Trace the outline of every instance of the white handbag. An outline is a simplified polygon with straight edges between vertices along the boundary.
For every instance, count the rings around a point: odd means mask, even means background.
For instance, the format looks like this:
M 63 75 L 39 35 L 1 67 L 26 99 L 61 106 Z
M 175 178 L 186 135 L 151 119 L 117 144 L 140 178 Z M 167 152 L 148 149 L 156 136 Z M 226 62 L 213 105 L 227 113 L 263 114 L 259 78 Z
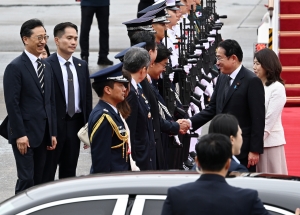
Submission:
M 77 134 L 79 139 L 85 144 L 85 145 L 90 146 L 90 143 L 88 135 L 88 123 L 86 123 L 85 126 L 84 126 L 79 130 Z

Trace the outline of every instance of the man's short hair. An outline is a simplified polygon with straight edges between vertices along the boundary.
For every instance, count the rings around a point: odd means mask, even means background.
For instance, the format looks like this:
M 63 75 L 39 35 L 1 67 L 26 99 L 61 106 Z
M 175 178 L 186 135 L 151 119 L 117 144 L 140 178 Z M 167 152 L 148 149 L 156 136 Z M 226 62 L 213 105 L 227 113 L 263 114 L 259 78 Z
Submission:
M 70 22 L 63 22 L 65 23 L 60 23 L 55 26 L 54 29 L 53 34 L 54 32 L 54 37 L 62 37 L 60 36 L 64 35 L 65 31 L 66 28 L 71 27 L 69 28 L 74 28 L 78 34 L 78 29 L 76 25 Z
M 156 63 L 158 63 L 168 58 L 169 58 L 170 54 L 171 56 L 172 54 L 168 48 L 162 44 L 158 44 L 157 47 L 157 56 L 155 60 Z
M 30 19 L 23 23 L 21 27 L 20 32 L 21 39 L 24 45 L 23 37 L 26 36 L 24 37 L 29 37 L 33 34 L 32 30 L 37 27 L 43 27 L 45 29 L 43 24 L 41 20 L 37 19 Z
M 115 81 L 111 80 L 107 81 L 99 82 L 94 82 L 92 83 L 92 87 L 95 91 L 99 98 L 100 96 L 100 98 L 103 97 L 104 93 L 104 87 L 107 86 L 108 86 L 113 89 L 114 87 L 114 85 Z
M 127 71 L 131 73 L 136 73 L 144 67 L 148 68 L 148 67 L 150 63 L 150 56 L 149 54 L 145 49 L 137 47 L 131 47 L 126 53 L 124 57 L 123 64 L 123 70 Z
M 135 45 L 139 43 L 144 42 L 146 43 L 145 49 L 149 52 L 151 50 L 155 50 L 156 46 L 155 37 L 154 33 L 147 31 L 137 31 L 139 32 L 135 32 L 130 38 L 131 46 Z
M 208 134 L 201 137 L 196 146 L 196 150 L 197 158 L 201 167 L 202 170 L 207 171 L 211 171 L 215 172 L 220 171 L 223 169 L 226 163 L 229 158 L 232 158 L 232 144 L 229 138 L 229 137 L 226 136 L 222 134 L 217 134 L 211 133 L 213 134 Z
M 243 56 L 243 52 L 238 42 L 234 40 L 228 39 L 227 40 L 221 41 L 218 46 L 219 47 L 223 48 L 225 51 L 225 55 L 228 57 L 233 56 L 231 55 L 236 55 L 240 63 L 241 61 L 242 63 Z

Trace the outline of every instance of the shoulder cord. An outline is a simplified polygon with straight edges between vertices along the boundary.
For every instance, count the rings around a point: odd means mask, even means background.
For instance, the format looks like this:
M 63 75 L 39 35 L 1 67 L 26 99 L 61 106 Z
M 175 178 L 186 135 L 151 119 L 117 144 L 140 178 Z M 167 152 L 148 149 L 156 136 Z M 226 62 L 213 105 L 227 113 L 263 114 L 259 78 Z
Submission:
M 117 136 L 122 142 L 123 143 L 110 147 L 113 149 L 123 147 L 122 152 L 123 150 L 123 159 L 125 156 L 125 146 L 123 145 L 126 145 L 126 163 L 128 159 L 127 149 L 128 147 L 128 136 L 127 132 L 125 132 L 125 136 L 121 135 L 118 129 L 118 127 L 114 121 L 111 117 L 111 116 L 107 114 L 103 114 L 100 118 L 95 124 L 92 130 L 92 132 L 90 137 L 90 141 L 92 144 L 92 140 L 95 133 L 98 129 L 102 123 L 105 117 L 107 117 L 106 118 L 112 127 L 113 130 Z

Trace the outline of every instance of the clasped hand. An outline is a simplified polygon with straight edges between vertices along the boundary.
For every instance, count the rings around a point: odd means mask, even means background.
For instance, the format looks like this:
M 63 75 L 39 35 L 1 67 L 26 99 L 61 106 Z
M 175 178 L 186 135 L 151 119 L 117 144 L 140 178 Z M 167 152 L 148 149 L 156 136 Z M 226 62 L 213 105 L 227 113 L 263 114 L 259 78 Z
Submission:
M 180 128 L 179 130 L 180 134 L 186 134 L 187 132 L 190 128 L 190 122 L 186 119 L 180 119 L 175 122 L 179 123 Z

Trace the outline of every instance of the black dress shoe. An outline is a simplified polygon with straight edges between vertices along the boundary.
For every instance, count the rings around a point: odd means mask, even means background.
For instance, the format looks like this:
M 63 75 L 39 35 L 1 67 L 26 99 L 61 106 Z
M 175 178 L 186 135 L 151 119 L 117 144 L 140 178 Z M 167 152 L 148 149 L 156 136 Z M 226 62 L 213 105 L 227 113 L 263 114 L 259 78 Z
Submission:
M 88 65 L 88 56 L 81 56 L 81 59 L 87 62 Z
M 97 64 L 100 65 L 113 65 L 113 61 L 110 60 L 106 57 L 99 57 L 98 60 Z

